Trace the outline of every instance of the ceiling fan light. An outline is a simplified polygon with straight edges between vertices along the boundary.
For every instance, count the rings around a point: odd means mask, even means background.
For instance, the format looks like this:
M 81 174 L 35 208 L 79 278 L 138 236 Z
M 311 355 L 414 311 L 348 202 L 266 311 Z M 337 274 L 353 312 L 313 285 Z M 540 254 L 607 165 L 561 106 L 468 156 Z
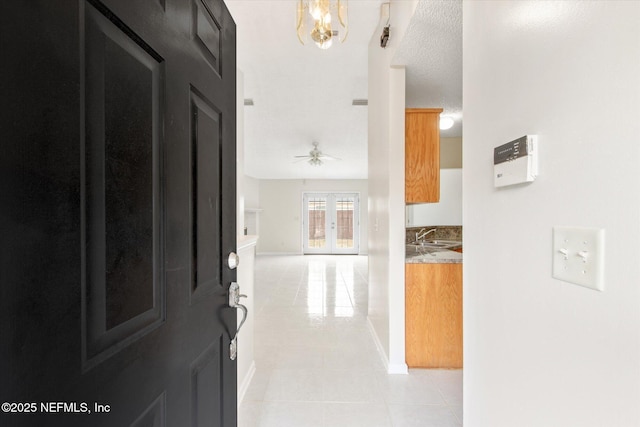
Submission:
M 320 166 L 324 164 L 324 160 L 342 160 L 336 157 L 322 153 L 318 147 L 319 143 L 314 141 L 312 144 L 313 148 L 309 151 L 308 155 L 298 155 L 293 157 L 296 159 L 293 163 L 306 159 L 309 164 L 313 166 Z

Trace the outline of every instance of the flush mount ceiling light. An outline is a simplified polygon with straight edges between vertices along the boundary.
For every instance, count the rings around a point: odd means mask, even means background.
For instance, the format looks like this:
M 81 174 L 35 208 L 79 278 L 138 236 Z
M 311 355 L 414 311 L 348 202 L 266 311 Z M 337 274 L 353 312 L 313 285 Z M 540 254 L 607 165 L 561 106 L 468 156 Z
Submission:
M 311 28 L 309 35 L 319 48 L 324 49 L 331 47 L 334 38 L 338 38 L 342 43 L 346 40 L 348 33 L 348 15 L 347 0 L 298 0 L 297 9 L 296 29 L 298 38 L 303 45 L 305 44 L 305 28 Z M 337 17 L 337 23 L 344 31 L 341 37 L 340 32 L 332 29 L 332 11 Z
M 454 120 L 452 117 L 446 116 L 442 116 L 440 117 L 439 126 L 440 130 L 446 130 L 451 128 L 454 124 Z

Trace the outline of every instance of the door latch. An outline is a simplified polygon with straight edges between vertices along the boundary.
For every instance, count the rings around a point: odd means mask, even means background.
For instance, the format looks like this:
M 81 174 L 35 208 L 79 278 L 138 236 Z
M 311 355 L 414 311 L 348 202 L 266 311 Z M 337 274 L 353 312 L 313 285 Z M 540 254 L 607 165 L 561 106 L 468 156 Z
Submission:
M 237 340 L 238 334 L 241 328 L 247 319 L 248 313 L 247 307 L 239 302 L 242 297 L 246 298 L 247 296 L 240 293 L 240 288 L 237 282 L 232 282 L 229 288 L 229 307 L 238 309 L 242 310 L 243 314 L 242 320 L 238 326 L 234 336 L 231 340 L 230 347 L 230 359 L 235 360 L 237 356 Z

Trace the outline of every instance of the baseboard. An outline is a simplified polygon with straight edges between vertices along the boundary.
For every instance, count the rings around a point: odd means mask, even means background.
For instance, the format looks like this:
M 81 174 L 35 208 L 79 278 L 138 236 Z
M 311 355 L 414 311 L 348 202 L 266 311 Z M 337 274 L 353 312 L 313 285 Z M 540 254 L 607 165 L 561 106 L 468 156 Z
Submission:
M 379 356 L 384 364 L 385 370 L 389 371 L 388 370 L 389 366 L 389 361 L 382 344 L 380 341 L 376 331 L 369 317 L 367 315 L 367 324 L 371 335 L 373 339 L 377 349 Z
M 302 255 L 302 253 L 296 252 L 257 252 L 256 255 L 267 256 L 295 256 Z
M 408 366 L 404 363 L 395 363 L 391 364 L 385 352 L 382 344 L 369 317 L 367 315 L 367 322 L 370 333 L 373 339 L 380 357 L 388 374 L 408 374 Z
M 241 404 L 251 383 L 253 377 L 256 371 L 255 361 L 252 361 L 248 371 L 243 380 L 237 392 L 238 397 L 237 400 L 237 405 L 239 408 Z
M 387 369 L 387 373 L 390 374 L 399 374 L 404 375 L 408 374 L 408 366 L 404 363 L 401 363 L 397 364 L 389 364 Z

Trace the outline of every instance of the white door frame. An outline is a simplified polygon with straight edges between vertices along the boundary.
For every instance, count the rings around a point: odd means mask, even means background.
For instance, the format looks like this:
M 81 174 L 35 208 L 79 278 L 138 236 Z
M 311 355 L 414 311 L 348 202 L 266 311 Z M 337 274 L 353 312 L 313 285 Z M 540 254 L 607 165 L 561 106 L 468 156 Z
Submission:
M 359 206 L 360 194 L 357 192 L 304 192 L 302 205 L 303 251 L 304 254 L 359 254 L 360 232 L 359 228 L 360 222 L 360 211 Z M 338 231 L 336 226 L 337 218 L 337 211 L 336 200 L 341 197 L 353 197 L 354 206 L 353 219 L 353 246 L 345 248 L 339 247 L 337 243 L 337 237 Z M 309 247 L 309 241 L 308 210 L 308 202 L 310 198 L 325 198 L 325 222 L 324 227 L 325 237 L 325 245 L 322 247 Z

